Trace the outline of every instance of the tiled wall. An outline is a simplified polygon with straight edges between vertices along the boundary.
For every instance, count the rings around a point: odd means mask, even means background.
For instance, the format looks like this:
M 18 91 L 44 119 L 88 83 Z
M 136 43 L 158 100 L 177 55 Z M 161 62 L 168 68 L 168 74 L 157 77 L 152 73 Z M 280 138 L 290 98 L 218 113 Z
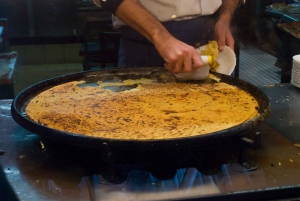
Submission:
M 39 45 L 17 46 L 11 46 L 10 49 L 12 51 L 16 51 L 21 59 L 21 65 L 32 65 L 53 64 L 76 63 L 80 63 L 83 61 L 83 57 L 79 56 L 79 52 L 81 45 L 82 44 L 52 44 L 50 45 Z

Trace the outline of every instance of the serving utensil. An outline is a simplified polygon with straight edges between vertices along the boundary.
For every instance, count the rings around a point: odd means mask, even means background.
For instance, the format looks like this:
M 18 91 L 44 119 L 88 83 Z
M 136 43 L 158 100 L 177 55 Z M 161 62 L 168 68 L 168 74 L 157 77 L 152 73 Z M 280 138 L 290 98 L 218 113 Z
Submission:
M 236 64 L 236 56 L 232 49 L 230 47 L 226 46 L 222 52 L 219 52 L 218 56 L 216 60 L 219 64 L 219 66 L 216 70 L 216 72 L 227 75 L 232 75 L 230 74 L 234 71 Z M 177 78 L 188 80 L 203 80 L 207 78 L 209 74 L 210 67 L 209 66 L 211 63 L 208 62 L 213 62 L 211 56 L 201 56 L 203 63 L 204 63 L 202 67 L 198 68 L 193 71 L 174 74 Z M 196 50 L 199 54 L 206 49 L 206 45 L 198 48 Z

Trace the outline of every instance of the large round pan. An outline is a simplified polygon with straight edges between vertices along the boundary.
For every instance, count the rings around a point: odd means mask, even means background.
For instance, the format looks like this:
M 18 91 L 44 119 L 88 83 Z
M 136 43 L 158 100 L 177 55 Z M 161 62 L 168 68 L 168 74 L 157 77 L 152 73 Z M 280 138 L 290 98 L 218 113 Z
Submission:
M 170 139 L 148 140 L 124 140 L 99 138 L 81 135 L 55 130 L 39 124 L 31 120 L 27 117 L 24 109 L 29 100 L 38 94 L 54 86 L 68 82 L 84 80 L 88 83 L 95 83 L 98 81 L 105 81 L 146 78 L 156 79 L 162 82 L 166 82 L 166 80 L 160 80 L 162 74 L 178 82 L 184 82 L 177 79 L 163 68 L 151 67 L 140 67 L 138 68 L 119 68 L 104 70 L 88 71 L 60 76 L 37 83 L 27 88 L 18 94 L 13 101 L 11 110 L 13 119 L 20 125 L 26 129 L 40 136 L 65 143 L 87 147 L 100 148 L 104 144 L 112 149 L 118 148 L 135 149 L 170 149 L 206 145 L 210 143 L 218 143 L 221 141 L 232 138 L 239 137 L 246 133 L 264 121 L 268 116 L 270 112 L 270 106 L 268 98 L 262 91 L 255 86 L 242 80 L 229 76 L 217 73 L 213 73 L 215 77 L 219 78 L 221 82 L 224 82 L 238 87 L 250 93 L 259 103 L 258 115 L 247 121 L 241 124 L 228 129 L 208 134 L 190 137 Z M 204 81 L 193 81 L 193 83 L 199 83 L 216 82 L 216 79 L 208 79 Z

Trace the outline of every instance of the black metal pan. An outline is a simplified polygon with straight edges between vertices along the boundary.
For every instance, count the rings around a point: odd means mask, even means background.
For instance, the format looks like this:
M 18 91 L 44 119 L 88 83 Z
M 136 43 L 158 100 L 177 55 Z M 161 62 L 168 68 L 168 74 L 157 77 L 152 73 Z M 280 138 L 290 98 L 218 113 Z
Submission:
M 212 143 L 218 143 L 229 138 L 238 138 L 254 128 L 265 120 L 270 115 L 270 106 L 268 98 L 262 91 L 255 86 L 245 81 L 229 76 L 217 73 L 211 73 L 216 77 L 220 79 L 220 81 L 236 86 L 248 92 L 258 101 L 259 105 L 258 111 L 259 115 L 241 124 L 228 129 L 204 135 L 190 137 L 170 139 L 148 140 L 124 140 L 100 138 L 93 137 L 75 134 L 52 129 L 34 122 L 27 117 L 24 109 L 29 100 L 38 94 L 54 86 L 68 82 L 84 80 L 89 84 L 95 83 L 98 81 L 114 81 L 118 80 L 148 78 L 157 80 L 160 82 L 166 82 L 166 80 L 161 80 L 161 75 L 166 75 L 174 80 L 178 82 L 184 82 L 177 79 L 163 68 L 159 67 L 140 67 L 138 68 L 117 68 L 104 70 L 88 71 L 65 75 L 46 80 L 35 84 L 27 88 L 18 94 L 13 101 L 11 109 L 12 117 L 19 125 L 32 132 L 43 137 L 64 143 L 86 147 L 96 148 L 106 146 L 112 149 L 134 149 L 138 150 L 159 149 L 172 149 L 205 145 Z M 208 79 L 204 81 L 192 81 L 192 83 L 199 83 L 216 82 L 216 79 Z

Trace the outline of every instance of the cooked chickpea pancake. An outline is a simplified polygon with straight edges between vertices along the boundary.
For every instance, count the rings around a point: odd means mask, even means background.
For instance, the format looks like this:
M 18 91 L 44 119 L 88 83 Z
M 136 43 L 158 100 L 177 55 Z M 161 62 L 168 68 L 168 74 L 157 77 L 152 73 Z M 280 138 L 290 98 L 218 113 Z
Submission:
M 229 85 L 225 83 L 201 84 L 176 83 L 164 84 L 155 83 L 140 85 L 133 90 L 117 92 L 106 90 L 99 86 L 95 87 L 88 86 L 83 88 L 78 86 L 79 82 L 74 81 L 51 88 L 43 92 L 31 99 L 26 108 L 26 113 L 29 118 L 45 126 L 62 131 L 96 137 L 102 138 L 143 140 L 152 139 L 159 139 L 182 138 L 191 136 L 202 135 L 226 129 L 240 124 L 257 115 L 258 103 L 250 94 L 234 86 Z

